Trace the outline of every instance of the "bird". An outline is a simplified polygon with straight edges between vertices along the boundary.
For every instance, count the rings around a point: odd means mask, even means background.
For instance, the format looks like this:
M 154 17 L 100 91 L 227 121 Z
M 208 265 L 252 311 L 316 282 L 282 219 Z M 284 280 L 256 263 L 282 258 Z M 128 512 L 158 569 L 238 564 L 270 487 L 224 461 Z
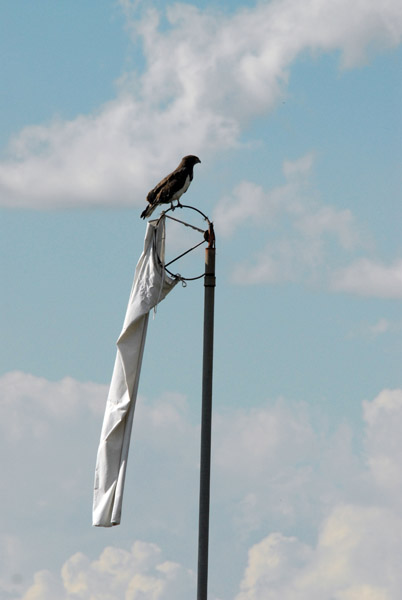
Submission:
M 184 156 L 177 168 L 158 183 L 147 195 L 148 205 L 141 214 L 141 218 L 145 219 L 150 216 L 157 206 L 161 204 L 166 204 L 170 203 L 173 210 L 173 201 L 177 200 L 177 206 L 181 206 L 180 202 L 180 198 L 187 190 L 193 178 L 193 169 L 196 163 L 202 163 L 197 156 L 191 155 Z

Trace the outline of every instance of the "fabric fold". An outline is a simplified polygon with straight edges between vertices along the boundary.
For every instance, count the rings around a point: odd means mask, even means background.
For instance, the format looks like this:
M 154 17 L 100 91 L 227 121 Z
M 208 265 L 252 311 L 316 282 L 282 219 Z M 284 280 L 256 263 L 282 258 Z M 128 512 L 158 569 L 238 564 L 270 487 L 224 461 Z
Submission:
M 178 282 L 180 278 L 172 278 L 167 275 L 163 266 L 165 250 L 165 216 L 160 219 L 148 222 L 145 236 L 144 249 L 136 267 L 133 283 L 122 330 L 117 342 L 117 352 L 106 406 L 96 462 L 92 520 L 94 526 L 108 527 L 120 524 L 124 485 L 131 433 L 141 368 L 150 310 L 163 300 Z

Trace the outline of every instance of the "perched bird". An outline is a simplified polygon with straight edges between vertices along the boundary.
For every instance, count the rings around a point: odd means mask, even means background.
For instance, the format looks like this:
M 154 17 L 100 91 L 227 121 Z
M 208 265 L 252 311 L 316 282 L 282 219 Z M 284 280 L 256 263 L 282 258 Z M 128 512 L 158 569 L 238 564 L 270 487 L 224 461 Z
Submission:
M 141 218 L 145 218 L 149 217 L 158 205 L 171 203 L 173 209 L 173 201 L 177 199 L 177 206 L 180 206 L 180 198 L 187 190 L 193 178 L 193 171 L 194 165 L 201 162 L 197 156 L 189 155 L 183 158 L 177 168 L 171 173 L 157 184 L 147 195 L 147 200 L 149 204 L 141 214 Z

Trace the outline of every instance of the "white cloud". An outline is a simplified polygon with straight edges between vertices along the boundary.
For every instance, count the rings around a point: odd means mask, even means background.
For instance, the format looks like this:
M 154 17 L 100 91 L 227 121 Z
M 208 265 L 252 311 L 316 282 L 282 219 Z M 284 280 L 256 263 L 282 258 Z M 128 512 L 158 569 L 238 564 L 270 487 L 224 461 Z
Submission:
M 352 263 L 348 266 L 338 270 L 332 276 L 331 286 L 334 291 L 351 293 L 363 296 L 369 296 L 383 298 L 402 298 L 402 259 L 397 259 L 392 263 L 387 265 L 379 261 L 375 261 L 367 258 L 361 258 Z
M 233 270 L 232 277 L 232 282 L 243 285 L 249 285 L 269 283 L 279 283 L 306 280 L 315 276 L 316 269 L 322 262 L 323 256 L 321 244 L 307 244 L 304 240 L 288 239 L 284 238 L 277 241 L 267 243 L 264 248 L 255 254 L 252 259 L 246 260 L 236 265 Z
M 375 324 L 369 327 L 369 330 L 371 334 L 375 336 L 388 332 L 391 326 L 390 321 L 384 318 L 380 318 Z
M 222 198 L 218 203 L 214 212 L 214 223 L 219 234 L 228 237 L 232 235 L 239 229 L 250 224 L 259 228 L 273 228 L 278 225 L 278 218 L 286 216 L 297 218 L 308 210 L 307 206 L 312 203 L 312 192 L 309 186 L 309 178 L 313 165 L 313 154 L 309 153 L 294 161 L 284 160 L 283 169 L 286 180 L 284 184 L 267 191 L 261 186 L 249 181 L 242 181 L 234 189 L 231 195 Z
M 81 116 L 70 122 L 56 122 L 49 125 L 26 128 L 12 140 L 10 147 L 10 158 L 0 163 L 0 188 L 3 205 L 14 207 L 53 208 L 78 205 L 124 205 L 143 206 L 146 192 L 165 170 L 173 170 L 183 155 L 190 153 L 199 153 L 200 149 L 206 150 L 212 137 L 220 136 L 220 144 L 224 146 L 226 132 L 221 131 L 216 119 L 202 116 L 192 125 L 188 116 L 181 127 L 182 135 L 177 136 L 178 118 L 165 112 L 156 114 L 129 95 L 124 95 L 104 106 L 98 114 L 91 116 Z M 171 157 L 176 157 L 173 165 Z
M 113 547 L 105 548 L 98 559 L 92 561 L 83 553 L 76 553 L 66 561 L 61 570 L 61 577 L 56 577 L 45 571 L 36 574 L 34 583 L 23 596 L 22 600 L 70 600 L 75 598 L 105 600 L 114 600 L 118 598 L 133 600 L 140 598 L 144 600 L 163 600 L 174 597 L 178 600 L 186 600 L 194 594 L 194 574 L 176 563 L 163 559 L 160 548 L 154 544 L 137 541 L 129 551 Z
M 313 153 L 309 153 L 293 161 L 289 160 L 285 160 L 283 163 L 283 173 L 287 179 L 293 179 L 303 177 L 311 172 L 314 165 L 314 157 Z
M 0 536 L 0 572 L 9 576 L 4 578 L 0 576 L 0 597 L 5 600 L 19 596 L 23 586 L 23 577 L 21 571 L 21 557 L 24 553 L 25 547 L 24 540 L 19 537 L 15 532 L 9 533 L 10 527 L 3 527 Z
M 368 463 L 370 467 L 372 476 L 377 485 L 384 491 L 390 503 L 402 494 L 402 473 L 401 469 L 402 459 L 402 446 L 399 442 L 398 433 L 402 425 L 402 390 L 384 390 L 371 402 L 363 402 L 364 419 L 367 426 L 366 433 L 367 437 L 366 444 L 368 451 Z
M 50 382 L 43 378 L 14 371 L 0 377 L 0 454 L 8 459 L 2 462 L 2 482 L 0 488 L 2 504 L 0 547 L 0 589 L 14 600 L 16 594 L 29 580 L 33 561 L 46 568 L 65 560 L 66 548 L 80 547 L 80 539 L 90 537 L 92 496 L 96 455 L 107 396 L 108 386 L 65 378 L 60 381 Z M 189 421 L 187 403 L 179 394 L 168 394 L 151 403 L 138 398 L 130 454 L 130 477 L 127 477 L 122 521 L 127 525 L 134 511 L 137 532 L 141 535 L 173 536 L 185 554 L 187 548 L 186 533 L 193 528 L 194 508 L 197 502 L 198 458 L 198 437 Z M 41 591 L 45 583 L 49 588 L 48 598 L 58 599 L 55 588 L 59 585 L 51 574 L 44 572 L 37 575 L 31 594 L 32 598 L 46 598 Z M 174 568 L 161 559 L 164 571 L 155 581 L 174 579 Z M 38 552 L 32 553 L 38 539 L 45 540 Z M 187 489 L 188 493 L 177 495 L 177 489 Z M 10 580 L 15 574 L 16 582 Z
M 314 213 L 303 216 L 296 225 L 306 238 L 312 240 L 320 238 L 324 235 L 332 235 L 343 249 L 349 250 L 354 248 L 357 242 L 353 216 L 349 209 L 337 210 L 331 206 L 322 206 Z
M 13 461 L 4 465 L 4 476 L 13 480 L 13 485 L 5 487 L 2 498 L 4 510 L 20 507 L 22 513 L 36 510 L 38 519 L 53 515 L 63 501 L 63 497 L 68 493 L 70 510 L 81 510 L 79 506 L 83 499 L 88 503 L 88 525 L 90 521 L 91 498 L 96 455 L 108 390 L 108 386 L 66 378 L 55 382 L 20 372 L 11 372 L 0 377 L 0 445 L 5 452 L 13 457 Z M 197 446 L 193 428 L 188 420 L 187 402 L 178 394 L 169 393 L 150 404 L 138 397 L 131 455 L 134 462 L 141 456 L 159 458 L 157 470 L 164 464 L 166 472 L 165 478 L 159 477 L 165 497 L 165 509 L 170 510 L 175 491 L 170 488 L 171 469 L 180 463 L 183 467 L 182 475 L 185 480 L 197 467 Z M 141 472 L 150 468 L 148 461 L 140 461 L 137 467 Z M 29 496 L 24 491 L 28 485 L 33 490 Z M 183 442 L 189 451 L 182 455 Z M 19 464 L 17 478 L 14 464 Z M 151 488 L 149 500 L 153 502 Z
M 50 124 L 25 128 L 11 141 L 8 158 L 0 163 L 0 196 L 3 206 L 42 208 L 78 205 L 141 205 L 148 189 L 163 172 L 174 167 L 181 156 L 190 152 L 204 156 L 237 144 L 242 130 L 253 117 L 270 112 L 284 92 L 292 62 L 302 51 L 323 52 L 341 50 L 343 66 L 352 67 L 364 62 L 368 50 L 374 46 L 382 48 L 396 46 L 402 37 L 402 11 L 398 0 L 386 0 L 379 11 L 377 0 L 360 0 L 351 4 L 346 0 L 337 0 L 329 5 L 325 0 L 311 0 L 301 3 L 297 0 L 278 0 L 258 4 L 253 8 L 241 8 L 230 16 L 207 9 L 202 11 L 188 4 L 174 4 L 166 8 L 168 26 L 162 30 L 158 25 L 159 15 L 153 8 L 128 18 L 135 40 L 142 39 L 146 70 L 140 75 L 129 74 L 121 79 L 117 98 L 101 107 L 95 114 L 80 116 L 70 121 L 55 121 Z M 129 15 L 130 4 L 126 1 L 121 3 Z
M 61 583 L 55 575 L 47 570 L 43 570 L 35 573 L 33 583 L 21 598 L 21 600 L 65 600 L 65 594 Z
M 402 587 L 402 574 L 400 568 L 402 552 L 402 520 L 400 512 L 402 446 L 399 433 L 402 425 L 402 389 L 382 391 L 373 401 L 363 401 L 363 411 L 366 428 L 364 451 L 367 470 L 360 465 L 353 476 L 357 478 L 354 492 L 350 479 L 345 489 L 343 497 L 334 498 L 326 516 L 322 518 L 316 545 L 307 544 L 298 538 L 286 536 L 279 532 L 272 533 L 250 548 L 248 562 L 241 585 L 241 591 L 235 600 L 266 600 L 280 597 L 286 600 L 321 600 L 325 598 L 337 600 L 398 600 Z M 347 464 L 354 452 L 349 448 L 344 457 L 344 464 L 339 473 L 332 472 L 330 477 L 337 486 L 346 474 L 352 472 Z M 322 462 L 330 469 L 332 461 L 325 455 Z M 313 488 L 318 495 L 322 494 L 310 479 L 308 486 Z M 334 453 L 333 459 L 339 455 L 342 443 Z M 356 495 L 357 487 L 361 492 Z
M 373 341 L 382 336 L 399 334 L 402 329 L 402 321 L 400 320 L 381 317 L 372 323 L 368 322 L 363 322 L 353 327 L 349 334 L 352 337 L 362 337 L 367 339 Z
M 341 505 L 334 508 L 322 525 L 316 546 L 311 547 L 294 538 L 275 533 L 271 534 L 250 549 L 248 565 L 236 600 L 272 600 L 279 597 L 284 600 L 398 600 L 402 586 L 402 576 L 400 568 L 400 559 L 402 555 L 402 520 L 400 516 L 382 508 L 350 505 Z
M 311 283 L 322 282 L 332 291 L 384 298 L 402 298 L 402 260 L 398 258 L 388 264 L 368 258 L 359 258 L 341 267 L 337 266 L 340 260 L 347 262 L 356 250 L 369 246 L 357 223 L 351 210 L 338 208 L 321 203 L 310 180 L 314 162 L 314 155 L 310 153 L 294 161 L 285 160 L 282 169 L 286 180 L 284 184 L 269 190 L 248 181 L 243 181 L 234 188 L 231 194 L 221 199 L 215 208 L 214 217 L 217 233 L 228 238 L 254 227 L 253 238 L 258 239 L 258 232 L 268 232 L 270 240 L 248 257 L 234 266 L 232 273 L 232 282 L 245 285 L 299 281 Z M 380 333 L 389 328 L 383 319 L 371 333 Z M 334 247 L 338 253 L 334 257 Z
M 14 443 L 18 443 L 23 439 L 39 439 L 51 433 L 52 427 L 77 419 L 78 414 L 82 417 L 91 415 L 100 416 L 104 409 L 104 400 L 107 390 L 106 386 L 90 382 L 81 383 L 71 378 L 67 377 L 58 382 L 51 382 L 47 379 L 16 371 L 7 373 L 0 378 L 0 395 L 2 399 L 0 426 L 3 438 Z
M 218 485 L 214 488 L 219 502 L 229 503 L 238 534 L 246 540 L 256 532 L 272 527 L 272 523 L 284 530 L 293 529 L 301 521 L 306 529 L 315 528 L 317 522 L 327 514 L 328 510 L 343 498 L 341 488 L 347 488 L 349 499 L 361 501 L 367 491 L 366 469 L 363 459 L 354 451 L 354 440 L 350 427 L 345 424 L 331 431 L 323 418 L 319 416 L 313 428 L 313 417 L 307 406 L 280 399 L 264 403 L 260 408 L 235 412 L 231 415 L 215 415 L 214 420 L 214 472 Z
M 351 211 L 321 204 L 315 196 L 314 188 L 310 182 L 310 176 L 314 163 L 314 155 L 310 153 L 294 161 L 284 160 L 283 170 L 286 180 L 284 184 L 268 191 L 250 182 L 243 181 L 234 189 L 232 194 L 219 202 L 214 213 L 214 219 L 218 233 L 228 237 L 251 225 L 256 229 L 274 232 L 272 239 L 250 259 L 236 265 L 232 275 L 233 281 L 243 285 L 315 279 L 327 266 L 331 245 L 335 244 L 343 252 L 349 252 L 363 243 Z
M 191 422 L 186 398 L 173 393 L 152 401 L 139 398 L 130 453 L 130 475 L 126 484 L 125 505 L 132 509 L 124 517 L 125 528 L 154 543 L 115 544 L 99 551 L 107 538 L 93 537 L 93 558 L 89 557 L 87 525 L 90 530 L 90 507 L 95 455 L 107 387 L 65 379 L 56 383 L 19 372 L 0 377 L 1 454 L 12 458 L 2 466 L 3 535 L 0 539 L 0 587 L 6 598 L 15 598 L 23 586 L 9 580 L 11 572 L 33 582 L 17 597 L 26 600 L 69 600 L 75 598 L 135 598 L 141 593 L 148 599 L 188 598 L 193 592 L 198 499 L 199 427 Z M 363 402 L 365 436 L 361 446 L 348 425 L 330 426 L 316 408 L 283 399 L 262 402 L 258 407 L 213 414 L 213 510 L 211 582 L 221 581 L 224 569 L 230 569 L 229 578 L 236 578 L 251 546 L 238 600 L 280 598 L 292 600 L 383 598 L 397 600 L 402 585 L 400 570 L 402 527 L 400 512 L 402 447 L 400 435 L 402 424 L 402 390 L 383 390 L 374 400 Z M 37 550 L 41 565 L 32 581 L 30 575 L 31 547 L 39 537 L 45 541 Z M 14 434 L 16 414 L 20 422 L 20 434 Z M 54 567 L 54 554 L 62 568 L 59 572 Z M 6 436 L 6 423 L 11 423 L 11 435 Z M 43 421 L 44 428 L 37 430 L 35 422 Z M 76 551 L 85 543 L 86 553 Z M 18 521 L 9 518 L 18 513 Z

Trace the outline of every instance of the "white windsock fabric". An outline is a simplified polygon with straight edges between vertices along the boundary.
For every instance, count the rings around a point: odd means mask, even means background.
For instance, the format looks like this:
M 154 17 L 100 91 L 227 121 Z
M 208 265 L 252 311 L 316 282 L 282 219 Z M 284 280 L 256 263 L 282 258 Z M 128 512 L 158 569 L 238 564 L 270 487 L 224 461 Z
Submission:
M 148 222 L 145 238 L 144 249 L 137 265 L 122 331 L 117 342 L 117 353 L 106 407 L 96 463 L 93 505 L 93 525 L 107 527 L 120 524 L 124 482 L 135 406 L 150 309 L 163 300 L 180 279 L 168 277 L 163 269 L 165 245 L 165 216 L 160 219 Z

